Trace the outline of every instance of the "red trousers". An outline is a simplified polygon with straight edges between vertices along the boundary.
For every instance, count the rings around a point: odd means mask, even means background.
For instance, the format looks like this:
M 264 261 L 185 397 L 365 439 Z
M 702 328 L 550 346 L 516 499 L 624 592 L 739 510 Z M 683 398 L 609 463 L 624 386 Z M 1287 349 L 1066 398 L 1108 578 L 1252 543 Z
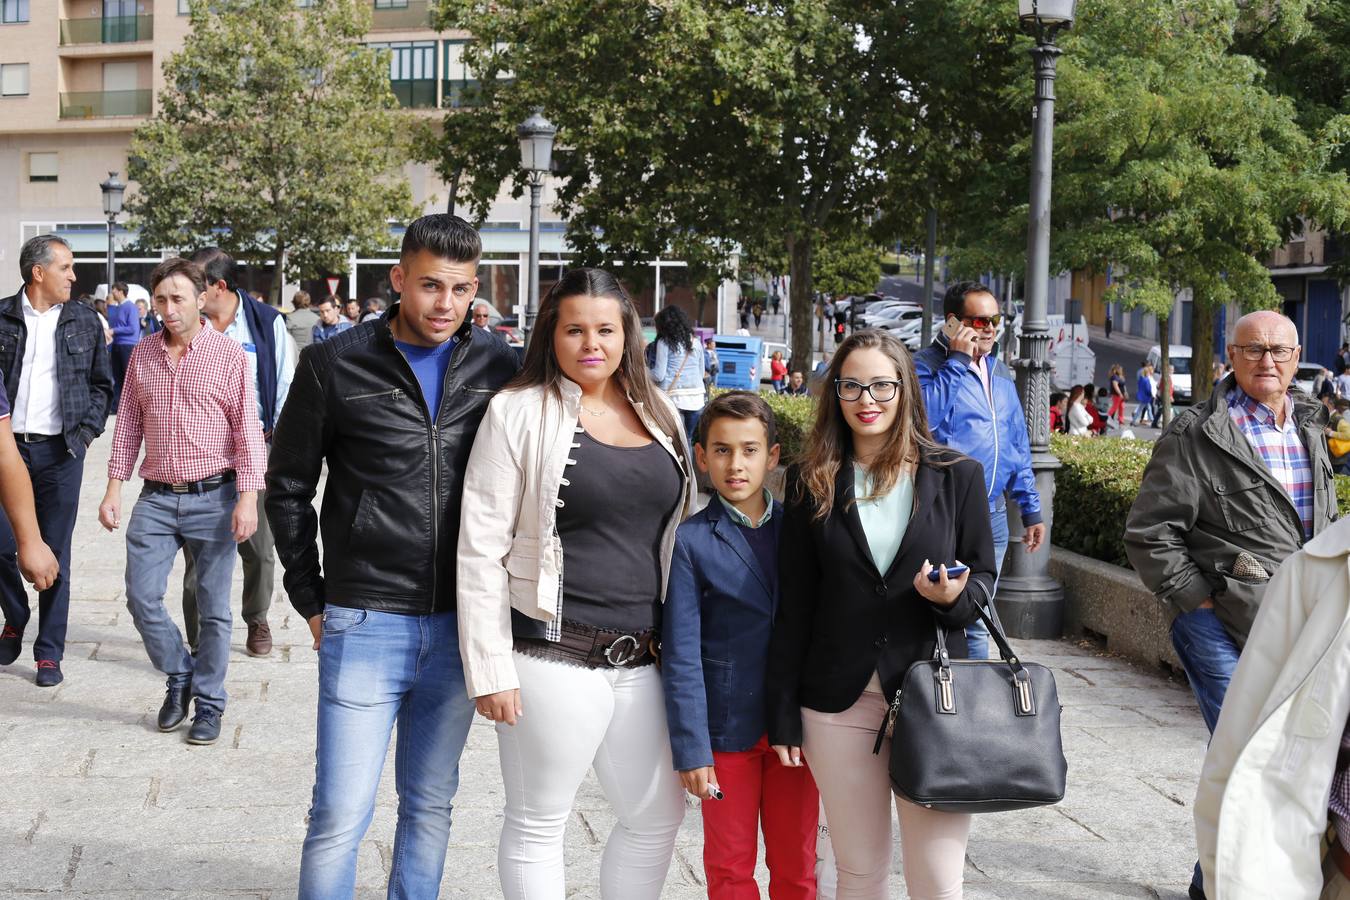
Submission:
M 783 766 L 763 736 L 753 748 L 742 752 L 714 752 L 715 779 L 725 797 L 721 800 L 704 800 L 701 805 L 704 829 L 704 866 L 710 900 L 760 900 L 755 874 L 759 832 L 762 826 L 770 879 L 769 900 L 816 900 L 815 872 L 819 795 L 808 766 L 793 768 Z
M 1113 395 L 1112 397 L 1107 419 L 1115 418 L 1121 424 L 1123 424 L 1123 418 L 1125 407 L 1125 402 L 1124 397 L 1117 395 Z

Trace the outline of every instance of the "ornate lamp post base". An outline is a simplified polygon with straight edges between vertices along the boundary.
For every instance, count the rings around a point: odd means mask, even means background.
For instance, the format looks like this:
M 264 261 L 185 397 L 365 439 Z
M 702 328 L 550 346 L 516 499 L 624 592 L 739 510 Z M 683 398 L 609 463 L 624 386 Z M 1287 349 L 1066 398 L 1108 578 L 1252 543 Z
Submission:
M 1063 635 L 1065 596 L 1063 587 L 1047 573 L 1051 549 L 1048 542 L 1032 554 L 1027 553 L 1020 539 L 1009 544 L 1006 575 L 999 579 L 995 602 L 1008 636 L 1016 638 L 1039 639 L 1057 639 Z M 1032 465 L 1048 534 L 1052 532 L 1053 498 L 1055 487 L 1055 471 L 1061 467 L 1059 461 L 1048 452 L 1033 452 Z M 1021 518 L 1015 505 L 1009 507 L 1010 531 Z

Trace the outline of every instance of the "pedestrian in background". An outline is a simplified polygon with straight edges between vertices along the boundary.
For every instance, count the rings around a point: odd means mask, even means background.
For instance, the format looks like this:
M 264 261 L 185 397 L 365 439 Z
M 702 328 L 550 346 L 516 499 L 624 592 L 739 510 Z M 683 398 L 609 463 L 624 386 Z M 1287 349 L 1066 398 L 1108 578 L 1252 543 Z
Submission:
M 838 870 L 838 898 L 887 899 L 892 846 L 892 802 L 899 816 L 904 876 L 911 898 L 961 897 L 970 814 L 933 811 L 893 795 L 889 778 L 890 738 L 874 753 L 877 732 L 910 664 L 934 656 L 936 627 L 945 630 L 952 658 L 967 658 L 965 629 L 994 594 L 996 565 L 984 479 L 980 464 L 928 437 L 924 400 L 910 356 L 898 339 L 883 331 L 864 330 L 850 337 L 833 357 L 826 378 L 834 397 L 820 399 L 803 461 L 789 470 L 779 553 L 780 603 L 771 638 L 766 693 L 769 741 L 785 767 L 809 764 L 823 799 Z M 894 740 L 924 741 L 924 736 L 896 734 Z M 948 577 L 952 565 L 967 565 L 968 571 Z
M 706 399 L 701 376 L 706 367 L 703 349 L 684 310 L 676 306 L 666 306 L 655 317 L 656 334 L 654 362 L 651 371 L 651 376 L 660 390 L 666 394 L 678 410 L 684 425 L 686 447 L 693 446 L 698 419 Z
M 1336 393 L 1338 397 L 1350 398 L 1350 363 L 1341 369 L 1340 374 L 1335 378 Z
M 761 827 L 774 900 L 816 900 L 815 869 L 819 795 L 807 766 L 786 766 L 768 744 L 763 697 L 770 636 L 778 602 L 778 539 L 783 510 L 763 483 L 780 458 L 774 415 L 758 393 L 734 391 L 717 396 L 703 412 L 694 451 L 698 468 L 709 476 L 717 498 L 678 527 L 662 621 L 662 679 L 674 764 L 688 793 L 703 800 L 703 860 L 709 900 L 736 900 L 759 896 L 754 877 Z
M 1184 409 L 1155 445 L 1125 527 L 1124 542 L 1131 563 L 1171 617 L 1171 638 L 1208 728 L 1213 732 L 1236 662 L 1252 628 L 1269 579 L 1292 554 L 1329 525 L 1335 514 L 1335 495 L 1324 430 L 1328 420 L 1324 407 L 1289 389 L 1298 366 L 1299 348 L 1295 324 L 1278 313 L 1262 310 L 1239 319 L 1228 353 L 1236 372 L 1221 383 L 1208 402 Z M 1198 865 L 1192 883 L 1192 896 L 1204 896 Z
M 359 302 L 354 298 L 345 301 L 342 305 L 342 313 L 345 319 L 352 325 L 359 324 L 362 310 Z
M 809 396 L 809 388 L 801 371 L 795 371 L 791 373 L 785 393 L 791 396 Z
M 318 314 L 311 308 L 312 300 L 308 292 L 301 290 L 296 292 L 292 299 L 293 310 L 286 317 L 286 328 L 298 353 L 314 342 L 314 329 L 320 320 Z
M 461 756 L 472 719 L 474 706 L 466 693 L 457 629 L 455 557 L 466 461 L 489 398 L 517 370 L 514 353 L 467 322 L 468 305 L 477 293 L 481 238 L 462 218 L 436 213 L 409 224 L 389 280 L 401 297 L 386 317 L 353 330 L 345 339 L 306 350 L 292 396 L 279 419 L 268 477 L 267 513 L 273 525 L 291 604 L 308 623 L 319 661 L 315 781 L 300 865 L 300 900 L 327 900 L 354 896 L 359 846 L 371 822 L 392 731 L 397 730 L 394 781 L 399 800 L 388 869 L 389 897 L 435 898 L 442 880 Z M 322 482 L 324 493 L 321 515 L 312 506 Z
M 704 343 L 705 373 L 704 379 L 707 396 L 711 397 L 711 390 L 715 385 L 717 377 L 720 371 L 720 362 L 716 351 L 715 340 L 710 337 Z
M 121 389 L 130 355 L 141 338 L 140 316 L 135 305 L 128 301 L 128 286 L 120 281 L 113 284 L 109 290 L 107 310 L 107 320 L 114 339 L 109 346 L 114 385 L 114 394 L 110 414 L 117 415 Z
M 753 313 L 755 328 L 758 329 L 761 327 L 761 322 L 764 312 L 764 308 L 763 304 L 759 302 L 755 302 L 753 308 Z
M 167 692 L 156 721 L 160 732 L 173 731 L 186 719 L 190 697 L 195 711 L 186 741 L 205 746 L 218 740 L 227 699 L 226 684 L 231 632 L 230 588 L 236 544 L 246 541 L 257 528 L 257 494 L 262 488 L 266 457 L 246 352 L 235 341 L 209 327 L 201 315 L 206 302 L 207 277 L 199 264 L 175 256 L 160 263 L 151 275 L 151 294 L 165 321 L 165 330 L 139 343 L 129 363 L 122 413 L 117 420 L 108 467 L 108 485 L 99 510 L 99 522 L 110 532 L 122 525 L 122 485 L 130 478 L 143 443 L 146 453 L 139 471 L 145 483 L 127 523 L 126 603 L 153 666 L 167 677 Z M 194 587 L 199 610 L 199 643 L 191 654 L 164 603 L 168 576 L 181 546 L 194 558 Z
M 1007 499 L 1010 495 L 1017 505 L 1024 530 L 1021 540 L 1026 553 L 1036 553 L 1046 539 L 1040 496 L 1035 484 L 1025 416 L 1010 369 L 998 358 L 997 337 L 1002 318 L 996 298 L 979 282 L 968 281 L 952 284 L 943 299 L 944 324 L 932 343 L 917 354 L 914 361 L 934 440 L 978 460 L 984 468 L 984 493 L 994 544 L 994 573 L 1000 573 L 1010 538 Z M 972 659 L 988 658 L 988 633 L 983 621 L 974 621 L 966 631 Z
M 1110 341 L 1113 329 L 1113 321 L 1111 313 L 1107 311 L 1104 322 L 1105 339 Z
M 1118 363 L 1111 367 L 1109 376 L 1110 406 L 1107 415 L 1108 419 L 1115 419 L 1120 425 L 1124 424 L 1124 412 L 1126 401 L 1126 384 L 1123 369 Z
M 23 285 L 16 294 L 0 302 L 0 371 L 11 410 L 10 424 L 33 487 L 40 534 L 59 560 L 59 578 L 38 593 L 38 633 L 33 645 L 37 685 L 49 688 L 65 678 L 60 667 L 66 639 L 71 583 L 71 545 L 81 491 L 84 460 L 89 444 L 103 432 L 113 395 L 113 383 L 102 323 L 90 306 L 69 302 L 75 280 L 73 255 L 68 243 L 55 235 L 39 235 L 24 242 L 18 258 Z M 31 612 L 18 565 L 16 537 L 8 521 L 0 516 L 0 605 L 5 621 L 0 633 L 0 666 L 17 660 Z
M 618 280 L 604 270 L 580 268 L 567 271 L 544 298 L 521 375 L 492 400 L 470 457 L 459 537 L 458 608 L 467 685 L 480 713 L 496 724 L 505 794 L 504 823 L 498 849 L 498 869 L 505 900 L 562 900 L 566 893 L 563 840 L 578 789 L 592 766 L 618 821 L 607 839 L 599 874 L 599 896 L 627 900 L 659 899 L 685 807 L 680 781 L 674 770 L 660 678 L 653 661 L 678 525 L 695 507 L 695 488 L 677 409 L 642 368 L 642 330 L 636 310 Z M 692 376 L 701 384 L 702 360 L 691 360 Z
M 1091 429 L 1093 422 L 1092 418 L 1086 407 L 1086 395 L 1083 386 L 1075 385 L 1069 393 L 1067 418 L 1069 435 L 1088 436 L 1092 433 Z
M 138 311 L 142 338 L 161 330 L 162 324 L 155 312 L 151 310 L 147 301 L 143 299 L 137 299 L 135 303 Z
M 363 302 L 361 308 L 362 310 L 359 322 L 363 323 L 378 318 L 384 315 L 385 309 L 385 303 L 380 297 L 370 297 Z
M 319 323 L 314 326 L 313 333 L 313 344 L 322 343 L 343 332 L 353 327 L 352 323 L 343 317 L 341 311 L 341 300 L 335 295 L 328 295 L 318 306 Z
M 209 326 L 239 343 L 244 350 L 253 384 L 257 415 L 266 445 L 270 447 L 272 432 L 286 400 L 294 374 L 296 354 L 288 334 L 286 321 L 279 311 L 238 288 L 236 261 L 219 248 L 209 247 L 196 251 L 190 259 L 202 266 L 208 282 L 204 310 Z M 238 545 L 243 571 L 241 614 L 247 629 L 245 648 L 250 656 L 267 656 L 273 648 L 268 615 L 274 590 L 275 554 L 272 534 L 264 512 L 265 490 L 256 492 L 258 525 L 252 534 Z M 189 545 L 184 549 L 185 567 L 182 598 L 185 627 L 190 646 L 197 647 L 197 608 L 195 600 L 194 554 Z
M 1154 383 L 1152 377 L 1152 367 L 1146 360 L 1136 374 L 1136 398 L 1137 406 L 1130 423 L 1132 427 L 1154 416 Z
M 782 351 L 773 351 L 770 364 L 771 384 L 775 393 L 783 394 L 788 374 Z

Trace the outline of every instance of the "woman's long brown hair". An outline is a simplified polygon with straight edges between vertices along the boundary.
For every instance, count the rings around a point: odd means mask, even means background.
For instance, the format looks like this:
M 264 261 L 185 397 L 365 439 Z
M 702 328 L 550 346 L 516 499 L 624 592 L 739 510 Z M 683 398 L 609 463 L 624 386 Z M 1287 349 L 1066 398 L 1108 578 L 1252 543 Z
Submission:
M 836 480 L 843 464 L 853 456 L 852 431 L 845 418 L 835 391 L 835 384 L 849 355 L 856 350 L 873 349 L 881 351 L 894 363 L 900 385 L 897 394 L 899 404 L 895 425 L 879 453 L 868 465 L 871 491 L 864 499 L 871 500 L 888 494 L 907 467 L 915 467 L 920 464 L 949 465 L 962 456 L 932 440 L 925 407 L 911 355 L 900 340 L 883 330 L 866 329 L 854 333 L 836 350 L 824 380 L 822 395 L 800 468 L 802 483 L 814 502 L 816 519 L 825 519 L 834 506 Z
M 502 389 L 507 391 L 540 386 L 545 387 L 555 400 L 561 401 L 561 385 L 565 376 L 556 358 L 553 343 L 562 300 L 572 297 L 608 298 L 618 301 L 624 335 L 624 347 L 619 366 L 615 373 L 621 387 L 632 401 L 642 404 L 647 413 L 670 439 L 687 471 L 689 469 L 682 426 L 652 381 L 645 364 L 643 338 L 640 319 L 630 297 L 616 278 L 605 270 L 594 268 L 575 268 L 567 271 L 542 300 L 521 371 Z

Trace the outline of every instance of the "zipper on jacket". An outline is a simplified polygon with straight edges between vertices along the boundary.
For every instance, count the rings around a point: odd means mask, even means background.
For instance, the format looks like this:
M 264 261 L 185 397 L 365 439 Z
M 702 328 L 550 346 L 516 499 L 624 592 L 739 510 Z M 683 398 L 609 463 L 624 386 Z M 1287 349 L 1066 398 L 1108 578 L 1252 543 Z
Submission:
M 439 533 L 440 466 L 439 443 L 439 426 L 433 421 L 430 428 L 433 475 L 432 525 L 433 547 L 432 572 L 432 588 L 428 613 L 434 612 L 438 587 Z
M 993 399 L 994 377 L 995 377 L 994 368 L 989 366 L 989 383 L 988 402 L 991 414 L 994 436 L 994 459 L 990 479 L 990 484 L 987 490 L 987 499 L 991 499 L 997 480 L 997 471 L 999 459 L 999 430 L 997 418 L 997 410 Z M 983 383 L 980 388 L 983 389 Z

